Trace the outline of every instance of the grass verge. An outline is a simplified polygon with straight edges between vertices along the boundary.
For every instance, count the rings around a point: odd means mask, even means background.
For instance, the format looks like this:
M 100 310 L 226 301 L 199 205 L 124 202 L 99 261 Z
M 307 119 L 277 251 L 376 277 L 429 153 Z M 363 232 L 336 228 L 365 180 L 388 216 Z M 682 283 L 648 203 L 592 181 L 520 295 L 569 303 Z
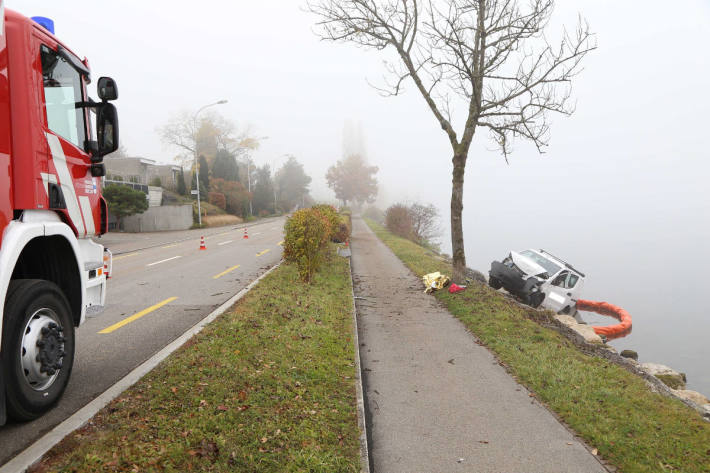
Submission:
M 331 253 L 311 285 L 299 284 L 296 266 L 285 264 L 266 277 L 230 311 L 216 320 L 132 388 L 124 393 L 96 415 L 88 425 L 64 439 L 32 471 L 37 472 L 60 471 L 100 472 L 109 471 L 142 471 L 347 472 L 359 472 L 359 436 L 356 406 L 351 287 L 348 261 Z
M 533 391 L 535 395 L 598 451 L 600 455 L 625 473 L 675 471 L 690 472 L 710 472 L 710 424 L 679 401 L 651 392 L 641 378 L 608 361 L 582 353 L 568 340 L 553 330 L 547 329 L 533 321 L 541 316 L 539 312 L 518 306 L 485 285 L 473 283 L 464 292 L 452 295 L 445 291 L 436 292 L 436 297 L 498 356 L 516 378 Z M 365 219 L 372 230 L 418 276 L 435 271 L 451 274 L 451 268 L 429 251 L 408 240 L 395 236 L 373 221 Z

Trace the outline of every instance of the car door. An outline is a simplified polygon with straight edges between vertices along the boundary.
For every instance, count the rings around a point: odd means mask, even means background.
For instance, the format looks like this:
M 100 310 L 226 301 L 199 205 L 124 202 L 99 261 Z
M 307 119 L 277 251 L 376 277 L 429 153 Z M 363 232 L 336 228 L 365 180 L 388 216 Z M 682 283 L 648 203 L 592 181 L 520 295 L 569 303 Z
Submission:
M 551 279 L 550 283 L 545 289 L 546 296 L 543 302 L 543 306 L 555 312 L 559 312 L 568 306 L 571 306 L 570 297 L 568 286 L 570 276 L 570 272 L 566 270 L 563 270 Z

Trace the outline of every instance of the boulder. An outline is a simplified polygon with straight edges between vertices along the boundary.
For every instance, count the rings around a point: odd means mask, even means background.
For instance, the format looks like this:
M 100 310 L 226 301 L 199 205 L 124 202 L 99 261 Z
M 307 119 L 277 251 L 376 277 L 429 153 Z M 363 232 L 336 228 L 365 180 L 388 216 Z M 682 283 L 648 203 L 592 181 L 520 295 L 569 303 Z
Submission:
M 677 396 L 683 399 L 691 401 L 700 406 L 702 406 L 706 404 L 710 404 L 710 400 L 700 393 L 692 390 L 677 389 L 673 389 L 672 392 Z
M 640 365 L 643 370 L 659 379 L 670 388 L 678 390 L 684 389 L 686 385 L 686 379 L 684 374 L 680 373 L 665 365 L 653 363 L 643 363 Z
M 621 351 L 620 355 L 625 358 L 633 359 L 634 360 L 638 360 L 638 354 L 637 352 L 633 350 L 626 349 Z
M 587 343 L 599 344 L 603 344 L 601 337 L 597 334 L 596 334 L 591 326 L 580 324 L 571 316 L 562 314 L 558 314 L 554 316 L 556 320 L 573 330 L 582 336 Z
M 479 271 L 466 267 L 465 272 L 465 278 L 485 284 L 487 283 L 487 279 L 485 275 Z
M 558 314 L 554 316 L 554 318 L 564 325 L 568 327 L 571 327 L 575 325 L 579 325 L 575 318 L 569 315 L 559 314 Z

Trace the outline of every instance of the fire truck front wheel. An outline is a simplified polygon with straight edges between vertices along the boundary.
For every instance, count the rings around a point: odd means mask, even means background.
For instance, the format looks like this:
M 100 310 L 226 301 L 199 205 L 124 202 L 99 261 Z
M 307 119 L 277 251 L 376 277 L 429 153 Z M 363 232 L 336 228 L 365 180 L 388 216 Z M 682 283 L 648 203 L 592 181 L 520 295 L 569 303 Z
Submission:
M 73 365 L 75 340 L 73 322 L 68 301 L 57 285 L 45 280 L 24 279 L 12 281 L 8 289 L 5 306 L 2 336 L 3 363 L 1 367 L 5 381 L 8 416 L 19 421 L 33 420 L 48 410 L 59 400 L 67 385 Z

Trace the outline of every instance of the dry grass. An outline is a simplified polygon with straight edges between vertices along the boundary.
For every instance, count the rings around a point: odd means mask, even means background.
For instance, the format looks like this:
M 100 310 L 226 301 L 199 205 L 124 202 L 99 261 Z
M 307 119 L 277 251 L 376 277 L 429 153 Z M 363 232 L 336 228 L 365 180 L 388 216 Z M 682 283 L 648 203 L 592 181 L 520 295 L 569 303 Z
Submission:
M 217 227 L 243 223 L 243 220 L 242 218 L 232 215 L 216 215 L 208 216 L 210 215 L 202 217 L 203 226 L 210 227 Z

